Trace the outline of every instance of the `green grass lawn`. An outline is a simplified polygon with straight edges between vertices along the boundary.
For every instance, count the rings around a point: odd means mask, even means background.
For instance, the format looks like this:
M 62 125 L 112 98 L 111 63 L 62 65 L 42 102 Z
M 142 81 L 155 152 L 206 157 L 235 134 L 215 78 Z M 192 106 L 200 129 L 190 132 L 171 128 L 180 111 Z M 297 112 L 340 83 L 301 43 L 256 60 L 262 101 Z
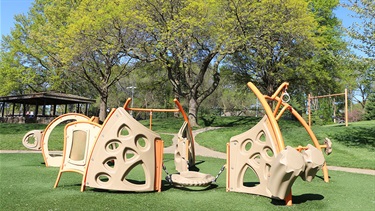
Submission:
M 362 121 L 362 122 L 349 123 L 349 127 L 339 124 L 320 126 L 313 126 L 312 129 L 320 142 L 323 143 L 324 138 L 327 137 L 331 139 L 333 143 L 333 153 L 326 157 L 328 165 L 348 167 L 364 168 L 375 169 L 375 121 Z M 209 131 L 199 134 L 196 138 L 197 143 L 217 151 L 226 152 L 226 143 L 229 142 L 230 138 L 249 129 L 258 122 L 261 118 L 247 117 L 218 117 L 213 121 L 212 126 L 218 126 L 224 128 L 212 131 Z M 29 130 L 38 129 L 44 129 L 47 125 L 37 124 L 8 124 L 0 123 L 0 150 L 26 150 L 21 141 L 23 137 Z M 281 120 L 279 124 L 285 141 L 286 145 L 295 146 L 301 145 L 305 146 L 309 143 L 313 143 L 303 127 L 296 121 Z M 178 132 L 183 122 L 182 118 L 169 118 L 165 119 L 153 119 L 153 130 L 159 133 L 164 141 L 166 147 L 172 145 L 172 140 L 173 136 L 168 134 Z M 63 146 L 63 133 L 64 125 L 59 125 L 52 133 L 50 137 L 49 146 L 50 150 L 62 150 Z M 141 123 L 149 128 L 149 121 L 144 119 Z
M 32 130 L 41 130 L 45 129 L 47 125 L 43 124 L 12 124 L 0 123 L 0 150 L 27 150 L 22 144 L 22 139 L 26 133 Z M 154 131 L 160 134 L 161 137 L 164 142 L 164 146 L 167 147 L 172 145 L 173 141 L 172 142 L 173 135 L 170 135 L 170 133 L 177 133 L 182 125 L 183 123 L 183 119 L 178 119 L 172 118 L 168 121 L 154 121 L 152 126 Z M 63 150 L 63 137 L 65 124 L 60 124 L 53 130 L 50 136 L 48 144 L 49 150 L 54 151 L 54 150 L 59 151 Z M 144 120 L 140 122 L 147 127 L 149 127 L 149 121 Z
M 331 179 L 329 183 L 325 183 L 317 176 L 310 184 L 298 178 L 293 186 L 293 207 L 280 206 L 280 202 L 264 197 L 242 193 L 226 192 L 225 181 L 225 173 L 219 178 L 216 184 L 206 189 L 196 188 L 187 190 L 174 188 L 163 180 L 162 192 L 139 193 L 115 192 L 99 190 L 88 187 L 84 193 L 80 192 L 81 174 L 67 172 L 63 174 L 57 189 L 52 189 L 57 176 L 58 168 L 47 168 L 42 164 L 43 160 L 40 154 L 25 153 L 27 154 L 0 154 L 0 210 L 286 210 L 370 210 L 374 209 L 375 193 L 375 176 L 332 171 L 330 173 Z M 202 157 L 197 157 L 198 167 L 203 172 L 216 175 L 221 166 L 225 163 L 226 160 Z M 173 173 L 173 155 L 166 154 L 164 162 L 169 171 Z M 167 175 L 163 171 L 163 178 Z
M 348 167 L 375 169 L 375 121 L 365 121 L 361 122 L 350 123 L 348 128 L 345 125 L 339 124 L 323 126 L 313 126 L 312 128 L 317 138 L 322 144 L 325 137 L 328 137 L 333 143 L 333 150 L 332 154 L 326 157 L 327 163 L 328 165 Z M 230 127 L 225 127 L 221 129 L 205 132 L 197 135 L 195 141 L 201 145 L 221 152 L 226 152 L 226 144 L 230 139 L 232 137 L 248 130 L 258 122 L 256 121 L 249 121 L 247 126 L 243 124 Z M 309 136 L 303 127 L 298 122 L 283 120 L 279 123 L 285 143 L 285 145 L 295 146 L 305 146 L 312 142 Z
M 231 192 L 226 192 L 225 171 L 215 184 L 205 189 L 183 189 L 173 188 L 163 179 L 162 193 L 135 193 L 106 191 L 89 188 L 84 192 L 80 193 L 81 174 L 68 172 L 63 174 L 57 189 L 52 189 L 57 176 L 58 168 L 46 168 L 43 163 L 42 154 L 26 153 L 18 154 L 0 154 L 0 210 L 129 210 L 251 210 L 277 210 L 282 209 L 303 210 L 307 209 L 312 210 L 372 210 L 375 205 L 375 176 L 333 171 L 329 171 L 330 182 L 326 183 L 321 179 L 322 171 L 318 172 L 317 176 L 311 183 L 305 182 L 298 178 L 293 186 L 293 207 L 280 206 L 280 202 L 264 197 L 247 194 Z M 375 121 L 352 123 L 347 127 L 340 125 L 316 126 L 312 127 L 319 141 L 328 136 L 333 142 L 333 153 L 326 157 L 328 165 L 332 165 L 375 169 L 374 142 Z M 219 126 L 224 128 L 213 131 L 208 131 L 197 136 L 196 141 L 200 144 L 225 153 L 225 145 L 231 137 L 249 129 L 258 122 L 260 118 L 229 117 L 216 119 L 211 126 Z M 0 149 L 25 150 L 21 141 L 26 132 L 33 129 L 44 129 L 46 125 L 32 124 L 0 124 Z M 310 142 L 308 135 L 298 123 L 290 121 L 282 120 L 280 125 L 286 144 L 292 146 L 305 145 Z M 170 119 L 154 121 L 153 130 L 161 134 L 163 139 L 171 139 L 172 136 L 162 133 L 177 133 L 182 123 L 181 119 Z M 205 157 L 197 157 L 197 166 L 201 172 L 216 175 L 220 168 L 225 164 L 225 160 Z M 63 125 L 57 127 L 51 136 L 56 140 L 51 142 L 53 150 L 62 150 Z M 173 155 L 166 154 L 164 160 L 165 165 L 170 173 L 174 173 Z M 163 178 L 167 175 L 163 171 Z M 143 124 L 148 126 L 146 120 Z

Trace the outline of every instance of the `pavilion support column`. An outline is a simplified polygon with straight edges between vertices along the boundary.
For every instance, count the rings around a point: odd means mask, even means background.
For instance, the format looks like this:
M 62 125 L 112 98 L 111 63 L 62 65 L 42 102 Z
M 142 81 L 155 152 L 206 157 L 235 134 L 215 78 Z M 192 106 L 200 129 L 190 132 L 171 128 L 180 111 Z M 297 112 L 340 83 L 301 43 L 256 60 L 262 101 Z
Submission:
M 2 117 L 4 117 L 5 107 L 5 102 L 2 102 Z
M 85 110 L 85 115 L 88 116 L 88 103 L 86 103 Z
M 12 106 L 12 115 L 14 118 L 15 108 L 15 103 L 13 103 Z
M 34 116 L 35 120 L 37 120 L 38 112 L 38 107 L 39 107 L 38 103 L 36 103 L 35 108 L 35 113 L 34 115 L 35 117 Z
M 56 116 L 56 107 L 57 107 L 55 103 L 53 106 L 53 116 Z
M 67 113 L 67 109 L 68 105 L 66 103 L 65 105 L 65 115 Z
M 23 110 L 23 115 L 21 116 L 25 117 L 26 115 L 26 104 L 24 103 L 22 104 Z
M 44 101 L 42 109 L 42 116 L 45 116 L 45 109 L 46 105 L 45 101 Z

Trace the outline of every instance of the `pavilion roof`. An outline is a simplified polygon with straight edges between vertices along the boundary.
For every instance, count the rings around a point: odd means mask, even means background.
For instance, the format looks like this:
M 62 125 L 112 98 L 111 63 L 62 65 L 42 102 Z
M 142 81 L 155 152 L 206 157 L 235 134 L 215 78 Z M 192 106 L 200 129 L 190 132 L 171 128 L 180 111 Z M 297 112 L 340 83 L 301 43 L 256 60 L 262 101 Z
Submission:
M 85 97 L 69 94 L 60 93 L 56 92 L 39 92 L 41 93 L 26 94 L 22 95 L 6 96 L 0 96 L 0 102 L 15 103 L 27 104 L 32 105 L 37 105 L 35 104 L 41 105 L 45 104 L 46 105 L 59 105 L 66 104 L 87 103 L 93 103 L 96 101 Z

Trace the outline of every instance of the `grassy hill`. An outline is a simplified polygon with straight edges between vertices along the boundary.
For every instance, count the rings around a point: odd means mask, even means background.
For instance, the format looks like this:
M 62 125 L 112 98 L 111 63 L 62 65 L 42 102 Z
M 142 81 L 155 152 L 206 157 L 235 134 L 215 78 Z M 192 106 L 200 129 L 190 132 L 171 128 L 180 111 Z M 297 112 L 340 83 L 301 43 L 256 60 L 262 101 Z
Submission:
M 349 124 L 349 128 L 341 124 L 337 124 L 322 126 L 313 126 L 312 129 L 320 142 L 322 143 L 325 137 L 330 138 L 333 143 L 333 153 L 326 157 L 328 165 L 375 169 L 375 121 L 363 121 Z M 226 143 L 229 142 L 230 138 L 247 130 L 254 126 L 260 119 L 252 117 L 216 117 L 210 126 L 223 127 L 217 130 L 209 131 L 199 134 L 196 138 L 196 142 L 204 146 L 220 152 L 226 152 Z M 26 150 L 21 141 L 23 137 L 29 130 L 38 129 L 44 129 L 47 125 L 37 124 L 10 124 L 0 123 L 0 150 Z M 285 145 L 296 146 L 305 146 L 309 143 L 313 143 L 303 127 L 297 121 L 285 120 L 280 120 L 279 124 L 285 141 Z M 163 133 L 177 133 L 182 123 L 183 119 L 170 118 L 165 119 L 154 119 L 152 126 L 153 130 L 161 134 L 166 146 L 171 146 L 173 136 Z M 63 131 L 64 125 L 60 125 L 52 132 L 49 144 L 51 150 L 62 150 Z M 145 120 L 140 122 L 148 127 L 149 121 Z

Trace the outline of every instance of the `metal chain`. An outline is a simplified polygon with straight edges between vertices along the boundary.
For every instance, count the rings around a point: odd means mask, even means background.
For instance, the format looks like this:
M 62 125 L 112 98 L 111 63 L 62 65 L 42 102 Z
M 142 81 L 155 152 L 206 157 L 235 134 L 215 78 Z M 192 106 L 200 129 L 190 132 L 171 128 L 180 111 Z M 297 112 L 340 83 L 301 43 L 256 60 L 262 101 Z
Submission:
M 290 100 L 290 96 L 286 91 L 282 96 L 282 101 L 286 103 L 288 103 Z
M 168 173 L 170 172 L 168 172 L 166 167 L 165 167 L 164 163 L 162 163 L 162 167 L 164 171 L 167 175 L 165 179 L 166 179 L 166 181 L 170 183 L 172 186 L 173 184 L 173 180 L 172 182 L 171 174 Z
M 226 165 L 223 165 L 219 172 L 216 176 L 214 180 L 211 182 L 216 182 L 219 177 L 222 173 L 226 167 Z
M 285 87 L 284 92 L 281 97 L 282 101 L 286 103 L 288 103 L 290 99 L 290 95 L 288 93 L 286 88 Z

